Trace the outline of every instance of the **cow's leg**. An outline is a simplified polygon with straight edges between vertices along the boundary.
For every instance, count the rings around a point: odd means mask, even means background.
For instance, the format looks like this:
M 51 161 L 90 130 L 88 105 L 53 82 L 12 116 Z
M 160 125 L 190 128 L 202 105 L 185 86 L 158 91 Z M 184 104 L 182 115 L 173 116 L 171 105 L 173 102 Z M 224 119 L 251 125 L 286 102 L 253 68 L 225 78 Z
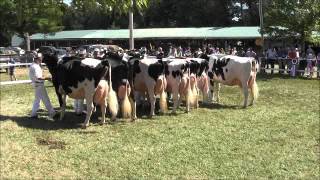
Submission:
M 56 93 L 58 97 L 59 105 L 60 109 L 62 107 L 63 103 L 63 98 L 59 92 L 58 89 L 59 88 L 55 88 Z
M 248 91 L 248 83 L 245 81 L 243 81 L 242 84 L 242 89 L 244 96 L 244 102 L 243 106 L 244 108 L 247 107 L 248 97 L 249 92 Z
M 132 110 L 131 120 L 133 121 L 137 119 L 136 112 L 136 102 L 134 98 L 130 95 L 130 96 L 129 100 L 131 104 Z
M 102 115 L 101 119 L 100 124 L 105 124 L 105 118 L 106 110 L 106 106 L 107 102 L 105 100 L 105 103 L 100 104 L 101 111 Z
M 251 89 L 250 93 L 251 91 L 251 99 L 252 97 L 250 105 L 253 105 L 255 100 L 258 98 L 258 87 L 256 82 L 254 79 L 254 81 L 250 88 Z
M 85 121 L 82 126 L 84 128 L 88 127 L 89 126 L 89 122 L 91 117 L 94 106 L 93 105 L 93 97 L 95 90 L 94 85 L 93 87 L 93 83 L 91 87 L 90 85 L 87 90 L 85 92 L 85 96 L 87 107 L 87 112 Z
M 89 98 L 91 97 L 86 97 L 87 108 L 87 112 L 85 121 L 82 126 L 84 128 L 88 127 L 89 125 L 89 123 L 93 109 L 94 108 L 92 98 L 93 97 Z
M 178 97 L 177 108 L 179 109 L 182 101 L 183 95 L 182 94 L 178 95 Z M 173 100 L 174 102 L 174 99 Z
M 220 94 L 221 84 L 220 83 L 216 83 L 215 90 L 216 94 L 215 95 L 217 104 L 218 103 L 220 103 Z
M 66 106 L 66 95 L 64 94 L 62 94 L 62 105 L 61 109 L 62 107 L 60 115 L 60 121 L 62 121 L 64 117 Z
M 154 88 L 150 88 L 148 87 L 149 102 L 150 102 L 151 107 L 150 114 L 149 116 L 151 117 L 155 115 L 154 110 L 155 112 L 155 106 L 156 98 L 154 92 Z
M 172 114 L 176 114 L 177 106 L 178 108 L 179 98 L 178 89 L 177 89 L 173 91 L 172 94 L 173 103 Z
M 209 84 L 208 99 L 208 103 L 210 103 L 214 102 L 214 81 L 209 79 Z

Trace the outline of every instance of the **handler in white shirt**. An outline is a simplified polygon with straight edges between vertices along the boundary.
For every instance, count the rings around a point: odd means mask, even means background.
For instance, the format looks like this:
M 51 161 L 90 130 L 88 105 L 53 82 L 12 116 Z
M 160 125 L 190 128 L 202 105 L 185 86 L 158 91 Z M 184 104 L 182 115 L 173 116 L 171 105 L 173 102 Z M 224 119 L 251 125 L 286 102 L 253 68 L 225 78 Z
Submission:
M 32 82 L 32 86 L 34 87 L 35 91 L 35 101 L 34 99 L 31 115 L 32 118 L 37 118 L 37 112 L 39 108 L 40 104 L 40 99 L 44 104 L 49 113 L 49 117 L 52 118 L 54 117 L 56 113 L 52 106 L 45 88 L 44 83 L 45 80 L 49 80 L 52 78 L 47 78 L 43 77 L 42 70 L 40 66 L 40 65 L 42 61 L 42 55 L 41 53 L 37 53 L 31 66 L 30 67 L 29 72 L 29 76 Z

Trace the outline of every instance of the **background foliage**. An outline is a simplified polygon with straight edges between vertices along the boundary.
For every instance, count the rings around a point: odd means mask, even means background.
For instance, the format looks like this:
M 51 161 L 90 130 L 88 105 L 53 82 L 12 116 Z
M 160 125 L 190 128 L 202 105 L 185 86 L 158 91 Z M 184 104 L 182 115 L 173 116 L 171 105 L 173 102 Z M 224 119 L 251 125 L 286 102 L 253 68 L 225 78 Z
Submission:
M 128 28 L 128 15 L 130 0 L 73 0 L 69 1 L 57 0 L 1 0 L 0 5 L 0 46 L 9 45 L 13 33 L 17 33 L 24 38 L 26 32 L 32 34 L 37 32 L 48 33 L 63 30 L 88 29 L 107 29 Z M 259 26 L 258 0 L 154 0 L 134 0 L 134 28 L 170 27 L 189 27 L 234 26 Z M 311 31 L 319 30 L 320 12 L 320 0 L 263 0 L 264 18 L 265 26 L 264 31 L 270 35 L 277 37 L 284 35 L 294 37 L 300 37 L 301 41 L 307 40 L 312 41 L 318 40 L 310 36 Z

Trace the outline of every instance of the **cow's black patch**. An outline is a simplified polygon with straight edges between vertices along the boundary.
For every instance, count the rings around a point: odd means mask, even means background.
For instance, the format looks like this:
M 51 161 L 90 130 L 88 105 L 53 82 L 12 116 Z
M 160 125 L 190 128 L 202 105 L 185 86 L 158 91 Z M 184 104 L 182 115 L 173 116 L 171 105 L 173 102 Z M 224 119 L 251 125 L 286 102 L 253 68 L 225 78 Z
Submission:
M 223 71 L 223 67 L 225 67 L 228 63 L 230 60 L 230 58 L 221 58 L 217 60 L 214 60 L 213 66 L 212 68 L 212 72 L 214 72 L 216 76 L 221 76 L 223 80 L 225 80 L 225 76 Z M 211 78 L 210 75 L 209 77 Z
M 129 68 L 130 68 L 128 63 L 124 61 L 121 61 L 117 63 L 112 63 L 111 66 L 112 69 L 111 74 L 112 88 L 116 91 L 117 91 L 119 87 L 124 83 L 122 82 L 129 80 Z
M 165 73 L 164 72 L 164 67 L 163 63 L 159 62 L 155 62 L 157 63 L 150 64 L 148 68 L 148 75 L 154 79 L 156 82 L 158 78 L 161 74 Z
M 182 71 L 178 70 L 174 71 L 172 71 L 172 76 L 175 78 L 179 76 L 182 77 L 183 75 Z

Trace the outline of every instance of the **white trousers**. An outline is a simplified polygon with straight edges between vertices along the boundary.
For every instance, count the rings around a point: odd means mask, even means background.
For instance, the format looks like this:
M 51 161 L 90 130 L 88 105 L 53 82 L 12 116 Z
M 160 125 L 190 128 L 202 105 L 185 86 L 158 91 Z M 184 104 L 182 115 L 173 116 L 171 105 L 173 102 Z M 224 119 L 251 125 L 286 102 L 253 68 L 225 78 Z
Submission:
M 74 110 L 77 114 L 81 114 L 83 112 L 84 108 L 84 99 L 75 99 L 74 102 Z
M 36 116 L 38 110 L 40 106 L 40 99 L 44 104 L 49 113 L 50 114 L 54 114 L 55 112 L 55 111 L 52 106 L 46 90 L 44 86 L 45 85 L 37 85 L 33 88 L 35 88 L 35 99 L 33 105 L 31 116 Z

